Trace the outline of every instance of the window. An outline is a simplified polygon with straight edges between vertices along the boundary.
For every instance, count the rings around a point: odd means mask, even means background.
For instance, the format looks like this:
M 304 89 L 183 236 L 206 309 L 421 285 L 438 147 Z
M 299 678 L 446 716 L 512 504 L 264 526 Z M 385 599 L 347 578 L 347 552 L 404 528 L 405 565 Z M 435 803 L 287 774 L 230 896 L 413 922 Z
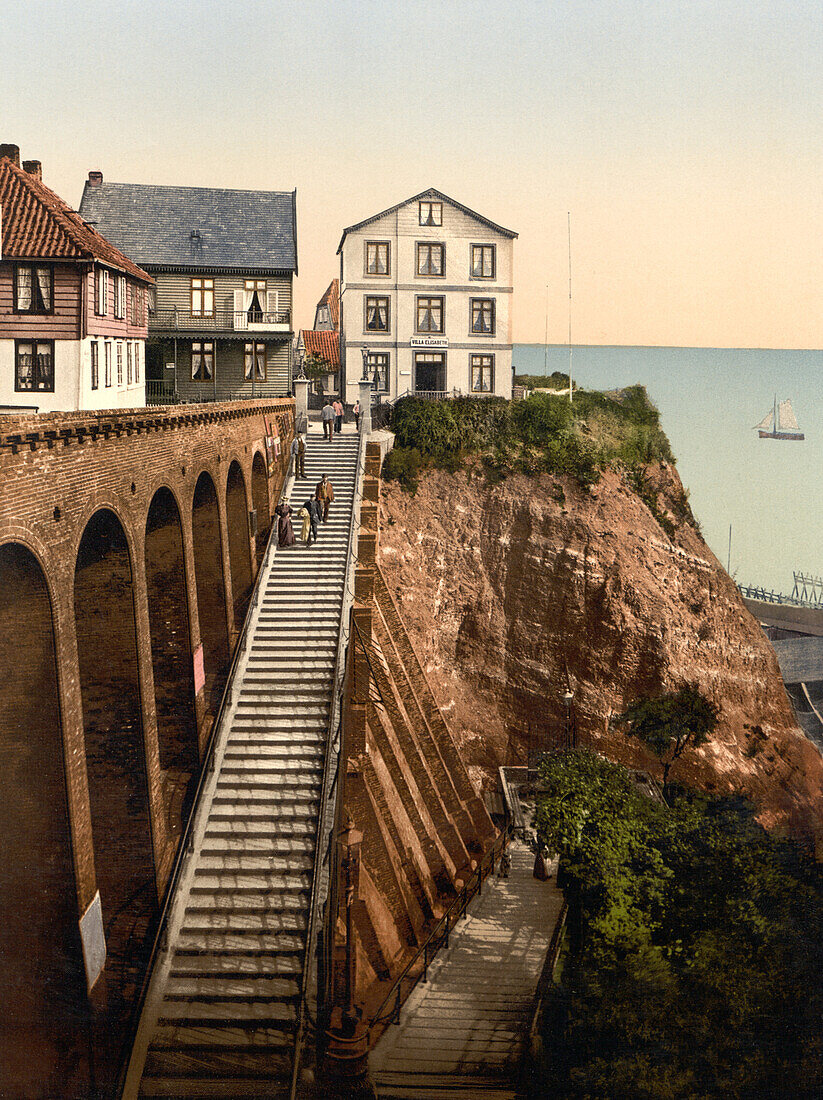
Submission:
M 381 353 L 370 352 L 368 356 L 368 376 L 376 382 L 376 392 L 387 393 L 389 390 L 389 353 Z
M 364 326 L 366 331 L 389 333 L 389 297 L 365 296 L 365 315 Z
M 95 268 L 95 314 L 103 316 L 107 315 L 108 292 L 108 271 L 100 268 Z
M 266 343 L 245 343 L 244 362 L 244 377 L 246 381 L 264 381 L 266 377 Z
M 145 290 L 145 298 L 149 314 L 155 313 L 156 307 L 156 288 L 152 286 Z
M 112 383 L 112 348 L 110 342 L 106 342 L 104 350 L 105 356 L 105 387 L 110 387 Z
M 445 244 L 436 244 L 423 243 L 417 242 L 417 274 L 421 276 L 445 276 Z
M 206 342 L 197 341 L 192 343 L 191 360 L 191 380 L 204 382 L 212 379 L 214 372 L 214 345 L 212 341 Z
M 137 287 L 133 284 L 129 284 L 129 314 L 130 322 L 133 326 L 139 324 L 139 303 Z
M 245 280 L 246 301 L 248 301 L 247 312 L 248 323 L 255 323 L 259 324 L 263 322 L 266 299 L 266 280 Z
M 494 356 L 474 354 L 470 356 L 471 382 L 471 391 L 478 393 L 492 393 L 494 388 Z
M 471 278 L 477 278 L 494 279 L 496 274 L 496 247 L 492 245 L 471 245 Z
M 472 334 L 494 335 L 495 331 L 495 299 L 471 299 L 471 330 Z
M 117 380 L 118 387 L 123 385 L 123 343 L 118 341 L 116 348 Z
M 416 331 L 440 333 L 444 332 L 443 313 L 443 307 L 444 301 L 443 297 L 429 297 L 417 296 L 417 302 Z
M 133 366 L 132 359 L 132 346 L 131 342 L 127 342 L 126 347 L 126 358 L 127 372 L 126 370 L 127 385 L 132 385 Z
M 15 345 L 15 358 L 16 362 L 15 377 L 15 390 L 19 392 L 54 392 L 54 340 L 38 341 L 16 340 Z
M 15 277 L 15 297 L 14 310 L 18 313 L 35 313 L 40 314 L 53 312 L 53 268 L 49 266 L 22 264 L 16 266 Z
M 120 319 L 125 319 L 126 291 L 126 282 L 125 277 L 118 274 L 115 278 L 115 318 Z
M 141 344 L 137 341 L 134 346 L 134 377 L 135 383 L 139 383 L 140 379 L 140 356 Z
M 99 387 L 99 347 L 97 341 L 92 341 L 91 346 L 91 389 L 96 391 Z
M 209 278 L 191 278 L 191 311 L 193 317 L 214 317 L 214 280 Z
M 421 201 L 419 204 L 419 224 L 422 226 L 442 226 L 442 202 L 437 202 Z
M 365 249 L 365 275 L 387 276 L 390 272 L 390 242 L 366 242 Z

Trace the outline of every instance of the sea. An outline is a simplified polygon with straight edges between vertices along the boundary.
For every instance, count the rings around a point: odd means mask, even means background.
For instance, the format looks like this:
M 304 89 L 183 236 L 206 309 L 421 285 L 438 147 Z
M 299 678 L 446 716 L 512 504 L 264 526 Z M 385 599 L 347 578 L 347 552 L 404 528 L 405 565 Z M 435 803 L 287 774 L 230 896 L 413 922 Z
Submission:
M 613 389 L 641 383 L 661 413 L 661 424 L 670 440 L 679 472 L 708 545 L 738 582 L 792 594 L 795 572 L 823 577 L 823 351 L 749 349 L 575 345 L 572 349 L 572 372 L 575 384 L 588 389 Z M 514 344 L 513 359 L 515 373 L 542 374 L 569 370 L 569 348 L 565 345 Z M 778 401 L 790 398 L 804 441 L 761 440 L 755 427 L 773 407 L 776 395 Z

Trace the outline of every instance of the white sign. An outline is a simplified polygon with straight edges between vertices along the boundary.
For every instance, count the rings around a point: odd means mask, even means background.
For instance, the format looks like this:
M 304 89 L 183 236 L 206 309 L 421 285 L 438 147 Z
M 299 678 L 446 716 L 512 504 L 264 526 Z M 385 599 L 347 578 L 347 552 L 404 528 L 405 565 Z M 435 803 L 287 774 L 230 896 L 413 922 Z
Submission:
M 100 894 L 99 890 L 79 921 L 88 992 L 91 992 L 105 965 L 106 957 L 106 946 Z
M 431 336 L 433 337 L 413 337 L 410 341 L 410 347 L 415 348 L 444 349 L 448 347 L 448 339 L 444 337 Z

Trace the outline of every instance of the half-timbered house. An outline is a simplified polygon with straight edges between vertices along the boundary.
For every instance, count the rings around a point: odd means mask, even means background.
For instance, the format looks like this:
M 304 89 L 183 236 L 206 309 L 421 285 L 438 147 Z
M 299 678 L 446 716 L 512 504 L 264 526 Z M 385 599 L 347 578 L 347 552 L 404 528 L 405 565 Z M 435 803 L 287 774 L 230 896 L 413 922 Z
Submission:
M 40 161 L 20 161 L 18 146 L 0 144 L 0 220 L 3 229 L 0 250 L 0 410 L 44 412 L 123 408 L 145 406 L 145 347 L 149 293 L 154 280 L 99 233 L 43 183 Z

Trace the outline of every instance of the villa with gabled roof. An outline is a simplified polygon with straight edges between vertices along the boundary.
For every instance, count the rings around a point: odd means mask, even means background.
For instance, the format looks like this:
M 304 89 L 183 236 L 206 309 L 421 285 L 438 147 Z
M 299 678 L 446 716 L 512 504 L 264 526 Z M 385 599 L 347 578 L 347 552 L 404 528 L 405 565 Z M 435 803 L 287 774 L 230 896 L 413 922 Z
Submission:
M 345 229 L 339 243 L 341 323 L 341 391 L 348 403 L 354 402 L 365 365 L 379 398 L 393 399 L 407 392 L 440 398 L 460 394 L 511 397 L 513 242 L 517 235 L 432 187 Z
M 115 183 L 104 181 L 101 171 L 91 171 L 79 207 L 84 218 L 139 261 L 156 279 L 156 291 L 149 315 L 148 370 L 148 401 L 197 401 L 285 395 L 291 392 L 292 356 L 292 286 L 297 270 L 296 193 Z

